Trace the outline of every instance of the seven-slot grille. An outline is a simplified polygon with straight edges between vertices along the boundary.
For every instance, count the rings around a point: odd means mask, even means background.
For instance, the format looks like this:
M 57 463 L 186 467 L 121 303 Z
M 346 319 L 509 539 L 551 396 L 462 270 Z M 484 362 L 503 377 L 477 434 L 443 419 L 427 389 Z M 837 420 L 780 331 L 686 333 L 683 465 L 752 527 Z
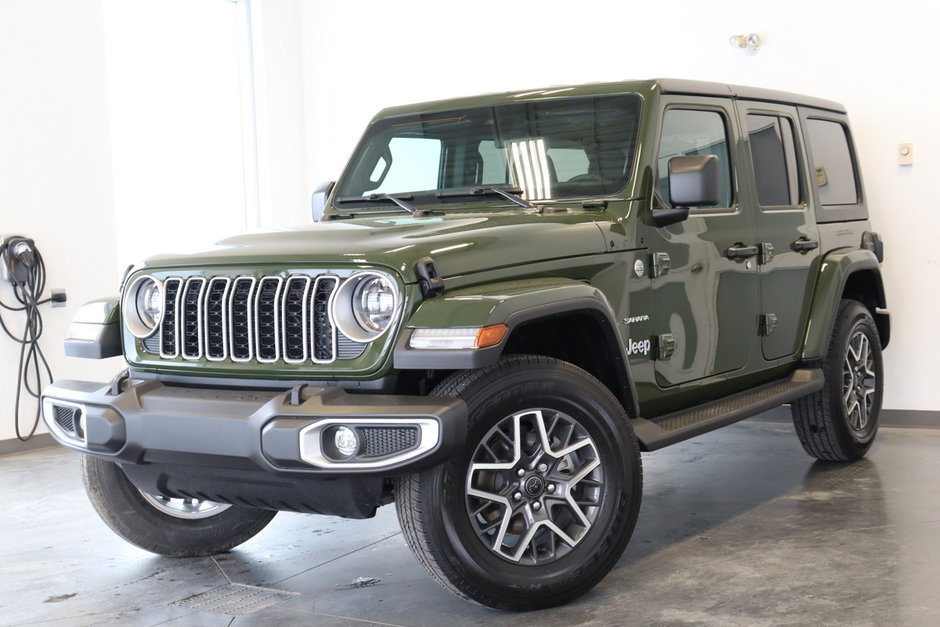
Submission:
M 330 275 L 291 275 L 287 277 L 275 276 L 210 277 L 169 278 L 164 281 L 164 311 L 155 340 L 145 341 L 145 347 L 165 359 L 174 359 L 245 362 L 302 364 L 311 362 L 321 364 L 358 357 L 365 350 L 365 345 L 353 342 L 338 332 L 330 316 L 330 301 L 339 283 L 338 277 Z

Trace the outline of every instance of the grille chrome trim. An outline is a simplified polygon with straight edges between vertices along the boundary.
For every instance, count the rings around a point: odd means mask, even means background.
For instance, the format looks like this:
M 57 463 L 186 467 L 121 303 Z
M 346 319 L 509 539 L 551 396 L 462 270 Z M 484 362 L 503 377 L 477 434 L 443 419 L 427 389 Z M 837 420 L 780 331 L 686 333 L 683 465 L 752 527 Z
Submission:
M 309 323 L 312 342 L 311 359 L 316 364 L 326 364 L 333 363 L 337 356 L 337 329 L 331 313 L 339 282 L 339 277 L 327 275 L 318 277 L 315 282 L 310 299 L 311 303 Z M 325 305 L 325 315 L 331 330 L 330 337 L 330 356 L 326 358 L 317 358 L 317 336 L 316 329 L 317 321 L 316 300 L 321 285 L 329 282 L 333 283 L 328 299 Z
M 185 283 L 180 300 L 182 311 L 181 329 L 183 338 L 178 342 L 183 359 L 198 360 L 203 356 L 203 311 L 202 297 L 207 282 L 205 278 L 199 277 L 190 277 Z M 192 320 L 195 313 L 195 332 L 196 348 L 195 352 L 187 350 L 192 338 L 192 332 L 187 328 Z M 192 297 L 195 307 L 195 312 L 192 311 L 193 304 L 189 303 L 191 291 L 198 284 L 196 295 Z
M 168 276 L 162 280 L 164 312 L 152 341 L 142 340 L 146 354 L 169 360 L 182 359 L 193 361 L 302 365 L 307 364 L 322 365 L 361 357 L 369 343 L 355 342 L 344 335 L 334 320 L 335 302 L 344 282 L 340 276 L 329 273 L 298 272 L 293 274 L 245 275 Z
M 179 356 L 179 338 L 180 334 L 179 315 L 179 306 L 180 296 L 182 292 L 183 280 L 179 278 L 168 278 L 164 283 L 164 309 L 161 320 L 159 333 L 160 357 L 166 359 L 174 359 Z M 166 350 L 167 346 L 167 340 L 165 340 L 167 325 L 171 325 L 172 331 L 168 340 L 172 347 L 172 352 Z
M 252 361 L 254 356 L 254 336 L 253 332 L 254 326 L 253 317 L 254 309 L 252 305 L 255 288 L 257 281 L 254 277 L 242 276 L 235 279 L 232 290 L 232 298 L 229 303 L 228 312 L 230 323 L 229 343 L 231 360 L 235 362 L 244 363 Z M 246 338 L 247 354 L 243 356 L 237 355 L 235 345 L 236 323 L 235 315 L 239 315 L 235 310 L 235 300 L 238 296 L 239 283 L 248 282 L 248 291 L 244 299 L 245 311 L 244 315 L 245 323 L 238 322 L 240 327 L 244 323 Z
M 280 360 L 282 338 L 280 331 L 280 297 L 283 284 L 283 278 L 267 276 L 259 280 L 255 298 L 255 348 L 256 360 L 260 363 L 275 363 Z M 274 309 L 270 315 L 262 312 L 262 299 L 268 297 L 267 286 L 274 283 L 274 292 L 270 296 L 270 307 Z M 262 324 L 268 324 L 267 318 L 273 318 L 273 333 L 262 333 Z M 272 348 L 262 343 L 269 338 L 273 340 L 273 357 L 264 355 Z
M 205 318 L 204 330 L 205 336 L 205 355 L 207 360 L 217 362 L 225 361 L 228 356 L 228 346 L 229 294 L 232 282 L 229 277 L 215 277 L 209 280 L 205 293 L 205 302 L 204 306 Z M 224 287 L 220 296 L 221 304 L 220 322 L 219 322 L 221 337 L 221 355 L 214 355 L 210 342 L 210 318 L 213 314 L 211 300 L 214 284 L 222 283 Z
M 310 309 L 308 305 L 312 282 L 309 276 L 299 276 L 295 275 L 288 278 L 284 288 L 282 307 L 282 317 L 284 321 L 281 340 L 283 348 L 283 358 L 286 364 L 302 364 L 308 360 L 310 353 L 310 335 L 307 322 L 310 317 Z M 289 356 L 291 349 L 296 345 L 289 341 L 289 323 L 288 319 L 289 313 L 288 308 L 292 304 L 288 302 L 291 296 L 291 285 L 297 282 L 303 282 L 303 287 L 300 297 L 301 312 L 299 325 L 302 339 L 301 346 L 303 355 L 299 358 Z M 320 279 L 313 281 L 314 287 Z

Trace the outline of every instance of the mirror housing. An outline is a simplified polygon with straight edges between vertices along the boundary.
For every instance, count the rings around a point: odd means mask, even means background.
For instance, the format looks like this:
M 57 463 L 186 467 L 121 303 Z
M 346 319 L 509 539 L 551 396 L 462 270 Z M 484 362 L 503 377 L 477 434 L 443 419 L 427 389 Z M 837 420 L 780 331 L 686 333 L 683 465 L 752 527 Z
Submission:
M 671 204 L 676 207 L 693 207 L 713 205 L 717 204 L 720 198 L 719 181 L 719 163 L 717 155 L 704 155 L 700 156 L 681 156 L 671 158 L 668 163 L 669 188 Z
M 336 181 L 326 181 L 320 183 L 314 190 L 312 194 L 311 201 L 312 217 L 314 222 L 320 222 L 328 199 Z
M 715 205 L 720 201 L 720 181 L 718 157 L 714 155 L 703 155 L 699 156 L 673 156 L 668 163 L 668 181 L 670 198 L 673 208 L 653 210 L 653 223 L 660 227 L 686 220 L 692 207 Z

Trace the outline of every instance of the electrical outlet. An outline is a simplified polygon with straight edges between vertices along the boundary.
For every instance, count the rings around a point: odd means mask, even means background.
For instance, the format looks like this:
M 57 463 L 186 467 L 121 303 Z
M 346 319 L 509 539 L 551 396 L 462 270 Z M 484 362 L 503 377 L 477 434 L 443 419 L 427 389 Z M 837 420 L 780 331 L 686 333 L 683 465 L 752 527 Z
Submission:
M 66 307 L 67 297 L 65 289 L 51 289 L 51 307 L 56 308 Z

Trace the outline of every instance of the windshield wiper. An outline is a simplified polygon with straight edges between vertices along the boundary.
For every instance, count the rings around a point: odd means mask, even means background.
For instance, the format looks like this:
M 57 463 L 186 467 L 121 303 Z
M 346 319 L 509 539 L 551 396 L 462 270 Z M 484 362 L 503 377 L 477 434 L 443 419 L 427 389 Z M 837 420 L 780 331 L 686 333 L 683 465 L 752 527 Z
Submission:
M 527 209 L 537 209 L 537 207 L 519 196 L 524 192 L 520 189 L 516 188 L 478 187 L 466 191 L 444 192 L 437 193 L 437 197 L 442 198 L 458 197 L 477 196 L 499 196 Z
M 352 197 L 343 197 L 337 198 L 337 202 L 374 202 L 386 200 L 390 201 L 413 215 L 417 212 L 416 208 L 404 201 L 413 200 L 414 195 L 406 195 L 396 196 L 383 193 L 374 193 L 366 196 Z

